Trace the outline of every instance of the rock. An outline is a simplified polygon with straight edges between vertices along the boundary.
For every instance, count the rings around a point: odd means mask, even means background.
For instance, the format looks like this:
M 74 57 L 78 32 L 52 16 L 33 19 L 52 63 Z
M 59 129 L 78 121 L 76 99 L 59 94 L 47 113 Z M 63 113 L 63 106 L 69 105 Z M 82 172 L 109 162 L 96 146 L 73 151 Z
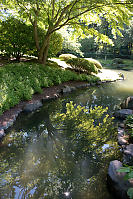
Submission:
M 128 142 L 124 137 L 118 136 L 118 144 L 122 146 L 123 145 L 127 145 Z
M 71 89 L 71 91 L 75 91 L 76 89 L 76 87 L 70 87 Z
M 65 86 L 61 89 L 61 93 L 68 93 L 76 90 L 76 87 L 72 86 L 74 87 L 67 86 Z
M 84 83 L 86 84 L 76 85 L 76 88 L 82 88 L 89 87 L 91 85 L 88 83 Z
M 129 164 L 127 165 L 132 165 L 133 163 L 133 144 L 128 144 L 130 145 L 127 145 L 124 151 L 124 163 Z
M 120 128 L 119 126 L 118 131 L 118 137 L 123 137 L 124 135 L 124 128 Z
M 118 144 L 122 146 L 125 145 L 127 145 L 128 141 L 127 142 L 125 135 L 124 137 L 124 132 L 125 132 L 124 128 L 120 128 L 119 126 L 118 131 Z
M 36 110 L 42 106 L 43 105 L 41 101 L 37 100 L 35 101 L 33 101 L 26 104 L 23 109 L 24 112 L 31 112 Z
M 95 86 L 97 84 L 95 83 L 91 83 L 91 86 Z
M 127 109 L 123 109 L 116 111 L 114 114 L 114 116 L 119 118 L 124 119 L 129 115 L 133 114 L 133 110 Z
M 124 109 L 129 109 L 133 110 L 133 96 L 130 96 L 126 98 L 120 105 L 121 108 Z
M 124 123 L 120 123 L 119 122 L 118 127 L 123 128 L 125 127 L 125 124 Z
M 68 93 L 72 91 L 71 89 L 72 88 L 68 86 L 64 86 L 61 90 L 62 93 Z
M 124 179 L 125 173 L 121 173 L 117 171 L 121 166 L 122 168 L 122 163 L 120 161 L 116 160 L 112 161 L 111 161 L 109 165 L 108 172 L 107 180 L 108 186 L 112 194 L 113 193 L 115 196 L 115 198 L 120 199 L 126 199 L 128 198 L 127 193 L 128 188 L 131 187 L 131 183 L 127 180 Z
M 47 96 L 43 98 L 42 99 L 42 103 L 45 103 L 47 101 L 51 101 L 57 99 L 59 96 L 59 94 L 55 94 L 51 96 Z
M 96 85 L 101 85 L 102 83 L 102 81 L 98 81 L 97 80 Z

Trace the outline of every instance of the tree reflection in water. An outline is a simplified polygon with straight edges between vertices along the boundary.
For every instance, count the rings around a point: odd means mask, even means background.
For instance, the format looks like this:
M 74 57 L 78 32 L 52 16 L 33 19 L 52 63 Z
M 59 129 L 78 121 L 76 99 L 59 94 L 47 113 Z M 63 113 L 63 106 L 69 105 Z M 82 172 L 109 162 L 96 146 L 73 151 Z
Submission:
M 93 110 L 86 110 L 84 107 L 75 105 L 72 102 L 68 104 L 66 110 L 62 106 L 62 100 L 60 99 L 52 106 L 44 106 L 40 111 L 33 114 L 30 114 L 26 117 L 21 117 L 9 131 L 2 144 L 0 154 L 0 173 L 1 171 L 0 180 L 0 193 L 1 199 L 10 198 L 32 198 L 43 199 L 41 198 L 56 199 L 70 198 L 79 199 L 83 198 L 85 199 L 89 198 L 90 199 L 97 198 L 97 194 L 99 194 L 99 199 L 110 198 L 111 197 L 106 190 L 106 185 L 105 180 L 106 174 L 105 170 L 109 160 L 118 154 L 116 149 L 117 145 L 114 138 L 116 132 L 112 125 L 112 119 L 108 117 L 105 110 L 100 107 L 97 107 Z M 54 112 L 49 111 L 54 109 Z M 104 116 L 104 119 L 100 119 Z

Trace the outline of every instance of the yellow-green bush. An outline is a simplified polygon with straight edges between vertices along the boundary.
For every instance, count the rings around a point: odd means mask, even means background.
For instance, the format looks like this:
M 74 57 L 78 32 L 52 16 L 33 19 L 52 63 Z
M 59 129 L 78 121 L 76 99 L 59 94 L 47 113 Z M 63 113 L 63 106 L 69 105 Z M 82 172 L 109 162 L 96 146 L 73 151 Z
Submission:
M 83 58 L 73 58 L 66 61 L 66 63 L 70 65 L 75 71 L 84 72 L 88 74 L 91 74 L 92 72 L 97 74 L 98 72 L 98 70 L 94 63 L 90 62 L 87 60 Z
M 98 69 L 102 69 L 102 65 L 101 64 L 98 60 L 91 58 L 84 58 L 95 65 Z
M 61 54 L 59 57 L 61 60 L 66 61 L 73 58 L 78 58 L 74 55 L 72 54 Z

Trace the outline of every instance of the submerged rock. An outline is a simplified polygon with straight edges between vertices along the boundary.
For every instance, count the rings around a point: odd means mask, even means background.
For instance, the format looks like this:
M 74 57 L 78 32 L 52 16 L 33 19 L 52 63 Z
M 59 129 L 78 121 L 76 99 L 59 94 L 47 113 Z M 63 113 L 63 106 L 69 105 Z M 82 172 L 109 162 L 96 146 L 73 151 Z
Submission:
M 61 89 L 61 93 L 68 93 L 73 91 L 76 90 L 76 87 L 65 86 Z
M 24 106 L 23 111 L 26 112 L 31 112 L 36 110 L 42 106 L 43 105 L 41 101 L 39 100 L 34 100 L 36 101 L 29 102 Z
M 124 179 L 125 173 L 118 172 L 117 170 L 121 168 L 122 167 L 122 163 L 120 161 L 116 160 L 112 161 L 111 161 L 108 169 L 108 173 L 107 180 L 109 188 L 112 194 L 113 193 L 115 196 L 115 198 L 120 199 L 128 199 L 127 192 L 128 188 L 131 187 L 131 183 L 127 180 Z

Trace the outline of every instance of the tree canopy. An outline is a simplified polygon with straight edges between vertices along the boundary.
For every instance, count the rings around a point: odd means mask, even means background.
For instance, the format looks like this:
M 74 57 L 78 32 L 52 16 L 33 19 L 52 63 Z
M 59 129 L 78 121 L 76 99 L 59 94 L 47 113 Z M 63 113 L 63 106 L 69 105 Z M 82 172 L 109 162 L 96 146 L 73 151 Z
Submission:
M 38 58 L 41 63 L 45 64 L 48 52 L 49 45 L 51 34 L 56 31 L 60 29 L 66 25 L 72 26 L 75 33 L 81 35 L 82 33 L 89 34 L 97 36 L 97 40 L 103 41 L 107 43 L 111 43 L 111 40 L 105 34 L 100 34 L 96 28 L 97 24 L 101 24 L 101 15 L 103 15 L 109 23 L 112 28 L 112 32 L 115 36 L 116 32 L 121 35 L 119 28 L 123 28 L 124 23 L 128 24 L 128 20 L 132 15 L 132 4 L 133 6 L 132 0 L 73 0 L 7 0 L 3 0 L 3 5 L 2 3 L 4 9 L 11 9 L 13 13 L 20 16 L 20 17 L 25 19 L 32 24 L 34 31 L 34 35 L 37 51 L 38 49 Z M 38 27 L 42 27 L 46 30 L 46 34 L 43 41 L 42 45 L 40 47 L 38 32 Z

